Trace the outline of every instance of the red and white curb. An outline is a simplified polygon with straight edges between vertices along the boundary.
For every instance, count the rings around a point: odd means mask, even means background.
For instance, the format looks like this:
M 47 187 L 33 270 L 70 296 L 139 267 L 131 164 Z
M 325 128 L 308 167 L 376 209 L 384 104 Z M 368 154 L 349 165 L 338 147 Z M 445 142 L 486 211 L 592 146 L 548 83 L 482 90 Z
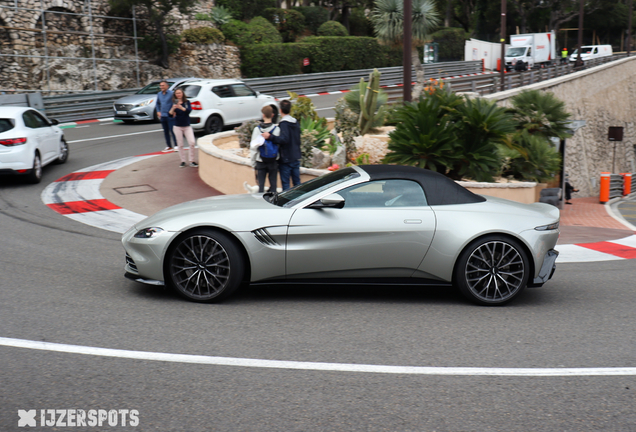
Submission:
M 145 159 L 157 156 L 163 153 L 149 154 L 125 158 L 89 167 L 69 174 L 57 180 L 46 187 L 41 194 L 42 201 L 51 209 L 73 220 L 102 229 L 119 233 L 123 233 L 136 223 L 146 218 L 146 215 L 142 215 L 120 207 L 106 200 L 100 193 L 100 185 L 107 176 L 118 169 Z
M 632 235 L 622 239 L 591 243 L 575 244 L 557 245 L 555 249 L 559 251 L 559 255 L 557 259 L 557 263 L 595 262 L 630 259 L 636 259 L 636 235 Z

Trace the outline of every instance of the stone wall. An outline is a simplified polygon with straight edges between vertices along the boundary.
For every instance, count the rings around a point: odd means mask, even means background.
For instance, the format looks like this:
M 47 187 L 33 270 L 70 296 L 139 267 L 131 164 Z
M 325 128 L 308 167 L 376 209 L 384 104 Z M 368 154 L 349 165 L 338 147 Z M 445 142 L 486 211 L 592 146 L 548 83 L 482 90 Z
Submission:
M 11 55 L 0 57 L 0 90 L 95 90 L 111 90 L 137 87 L 137 68 L 139 68 L 139 85 L 155 79 L 182 76 L 191 76 L 205 78 L 240 78 L 240 57 L 237 47 L 221 45 L 197 45 L 182 43 L 180 51 L 171 57 L 169 69 L 164 69 L 153 64 L 154 58 L 139 50 L 139 58 L 143 62 L 131 61 L 136 59 L 133 38 L 133 22 L 111 16 L 107 0 L 93 0 L 89 3 L 84 0 L 20 0 L 16 9 L 14 0 L 0 0 L 0 5 L 9 7 L 0 8 L 0 25 L 11 29 L 0 28 L 0 54 Z M 175 23 L 175 32 L 211 24 L 193 18 L 197 12 L 208 12 L 213 5 L 213 1 L 200 1 L 188 16 L 174 11 L 170 17 Z M 143 8 L 137 8 L 137 34 L 140 38 L 146 35 L 154 36 L 154 31 L 145 19 Z M 93 53 L 98 60 L 77 60 L 78 57 L 92 57 Z M 56 57 L 68 57 L 64 59 L 51 59 L 37 58 L 46 55 Z M 46 33 L 42 32 L 44 19 Z M 120 36 L 125 37 L 104 37 L 103 35 Z M 88 17 L 89 7 L 93 17 Z M 27 57 L 12 57 L 18 55 Z
M 569 174 L 571 183 L 580 190 L 579 197 L 598 196 L 600 172 L 612 172 L 614 143 L 608 142 L 608 127 L 613 126 L 624 126 L 623 142 L 616 143 L 615 173 L 634 172 L 636 167 L 636 156 L 635 152 L 636 140 L 636 56 L 624 59 L 518 89 L 497 93 L 485 97 L 505 105 L 509 105 L 508 99 L 525 89 L 537 89 L 551 92 L 565 103 L 567 111 L 572 114 L 572 120 L 584 120 L 587 124 L 575 133 L 573 137 L 566 140 L 565 170 Z

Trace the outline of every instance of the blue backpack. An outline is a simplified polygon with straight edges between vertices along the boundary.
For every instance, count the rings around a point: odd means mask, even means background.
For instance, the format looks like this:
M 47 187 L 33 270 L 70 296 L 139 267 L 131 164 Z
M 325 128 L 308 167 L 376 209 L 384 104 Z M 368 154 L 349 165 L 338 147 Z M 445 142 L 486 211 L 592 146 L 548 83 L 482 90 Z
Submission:
M 271 139 L 267 139 L 259 148 L 261 158 L 274 159 L 277 157 L 279 149 L 277 145 L 272 142 Z M 270 132 L 272 135 L 277 126 L 275 126 Z M 262 132 L 260 125 L 258 129 Z

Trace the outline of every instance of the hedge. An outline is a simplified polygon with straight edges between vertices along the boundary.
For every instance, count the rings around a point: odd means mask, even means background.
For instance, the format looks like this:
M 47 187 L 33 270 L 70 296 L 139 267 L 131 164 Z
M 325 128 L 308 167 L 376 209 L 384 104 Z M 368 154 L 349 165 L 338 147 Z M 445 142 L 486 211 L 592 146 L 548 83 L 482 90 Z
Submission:
M 379 44 L 375 38 L 365 37 L 308 37 L 297 43 L 248 45 L 241 50 L 241 68 L 244 77 L 248 78 L 325 72 L 397 66 L 402 64 L 402 49 L 393 49 Z M 307 66 L 303 66 L 303 58 L 308 58 L 311 63 Z

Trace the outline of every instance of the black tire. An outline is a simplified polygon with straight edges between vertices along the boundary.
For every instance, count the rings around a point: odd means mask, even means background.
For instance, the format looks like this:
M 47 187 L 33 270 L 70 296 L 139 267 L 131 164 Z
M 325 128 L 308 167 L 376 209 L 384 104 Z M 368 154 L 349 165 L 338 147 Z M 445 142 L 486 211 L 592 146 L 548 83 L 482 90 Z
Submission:
M 204 129 L 206 134 L 212 134 L 217 133 L 222 131 L 223 125 L 223 121 L 221 117 L 217 115 L 211 115 L 206 121 Z
M 218 302 L 230 296 L 239 286 L 243 279 L 245 268 L 242 255 L 234 240 L 224 233 L 209 229 L 199 229 L 187 233 L 179 238 L 170 246 L 164 262 L 164 271 L 166 283 L 180 295 L 192 301 L 201 302 Z
M 272 122 L 275 124 L 277 124 L 279 120 L 279 110 L 277 106 L 275 105 L 270 105 L 273 110 L 274 116 L 273 114 Z
M 69 148 L 67 143 L 65 139 L 63 138 L 62 137 L 60 145 L 61 149 L 61 153 L 59 157 L 55 162 L 57 164 L 63 164 L 67 162 L 69 155 Z
M 464 296 L 475 303 L 482 305 L 504 305 L 519 295 L 526 286 L 530 275 L 530 263 L 524 248 L 515 240 L 507 237 L 492 235 L 477 240 L 468 245 L 461 254 L 455 267 L 454 282 Z
M 40 182 L 42 178 L 42 168 L 41 157 L 37 151 L 34 156 L 33 168 L 29 172 L 27 175 L 27 180 L 29 183 L 36 184 Z

